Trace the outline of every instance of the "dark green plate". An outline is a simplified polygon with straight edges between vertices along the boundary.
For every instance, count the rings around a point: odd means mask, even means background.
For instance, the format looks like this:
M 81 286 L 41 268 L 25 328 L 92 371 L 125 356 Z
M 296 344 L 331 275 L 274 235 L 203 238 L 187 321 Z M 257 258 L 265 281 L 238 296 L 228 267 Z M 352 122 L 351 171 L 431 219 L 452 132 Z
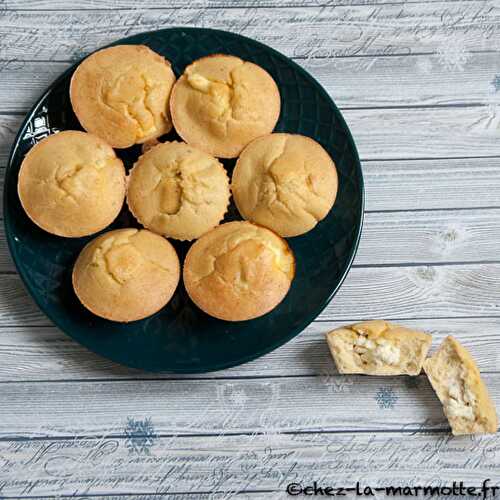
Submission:
M 160 312 L 149 318 L 128 324 L 120 324 L 97 318 L 80 305 L 71 287 L 71 270 L 78 253 L 90 238 L 65 239 L 46 233 L 33 224 L 24 213 L 17 195 L 17 176 L 23 157 L 32 146 L 48 134 L 67 129 L 81 129 L 70 105 L 68 89 L 74 67 L 65 72 L 44 94 L 26 118 L 16 138 L 6 171 L 4 201 L 4 217 L 7 240 L 14 262 L 28 290 L 38 305 L 56 325 L 74 339 L 96 353 L 128 366 L 151 371 L 167 371 L 191 373 L 222 369 L 252 360 L 280 346 L 301 332 L 329 303 L 347 274 L 355 254 L 361 232 L 364 199 L 362 173 L 355 145 L 348 128 L 337 108 L 323 88 L 305 71 L 286 57 L 265 45 L 236 34 L 216 30 L 192 28 L 174 28 L 132 36 L 114 44 L 145 44 L 171 61 L 176 75 L 181 74 L 185 66 L 195 59 L 213 53 L 233 54 L 262 66 L 273 76 L 281 91 L 282 107 L 276 131 L 306 134 L 321 143 L 335 160 L 339 175 L 339 191 L 335 205 L 327 217 L 306 235 L 288 240 L 297 259 L 296 277 L 286 298 L 275 310 L 258 319 L 235 323 L 225 322 L 209 317 L 191 303 L 181 283 L 170 303 Z M 136 226 L 134 219 L 125 208 L 111 228 Z M 140 154 L 138 147 L 118 151 L 128 168 Z M 174 243 L 180 258 L 184 257 L 189 245 L 185 243 Z M 239 219 L 237 211 L 232 207 L 226 220 Z M 224 161 L 226 168 L 231 172 L 235 161 Z

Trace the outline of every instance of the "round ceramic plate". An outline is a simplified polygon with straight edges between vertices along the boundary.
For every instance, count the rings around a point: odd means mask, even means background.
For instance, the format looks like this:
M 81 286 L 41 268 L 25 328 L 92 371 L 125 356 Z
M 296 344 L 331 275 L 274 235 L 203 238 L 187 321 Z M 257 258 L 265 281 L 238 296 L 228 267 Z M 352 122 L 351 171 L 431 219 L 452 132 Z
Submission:
M 348 128 L 340 113 L 324 89 L 303 69 L 283 55 L 260 43 L 233 33 L 207 29 L 189 28 L 174 28 L 131 36 L 114 44 L 145 44 L 171 61 L 177 76 L 181 74 L 185 66 L 197 58 L 216 53 L 232 54 L 260 65 L 270 73 L 279 86 L 282 101 L 281 114 L 275 131 L 304 134 L 317 140 L 333 157 L 339 173 L 339 190 L 335 205 L 327 217 L 308 233 L 288 240 L 297 260 L 296 275 L 288 295 L 276 309 L 262 317 L 251 321 L 231 323 L 212 318 L 200 311 L 189 299 L 181 282 L 170 303 L 158 313 L 147 319 L 126 324 L 114 323 L 94 316 L 81 305 L 72 290 L 71 281 L 72 266 L 79 252 L 90 238 L 66 239 L 46 233 L 31 222 L 22 209 L 17 193 L 17 181 L 20 165 L 26 153 L 34 144 L 50 134 L 62 130 L 81 128 L 71 108 L 69 97 L 69 82 L 76 65 L 64 73 L 43 95 L 26 118 L 16 138 L 6 171 L 4 201 L 4 217 L 7 240 L 14 262 L 29 292 L 40 308 L 64 332 L 91 350 L 114 361 L 133 367 L 151 371 L 167 371 L 191 373 L 222 369 L 252 360 L 280 346 L 301 332 L 330 302 L 347 274 L 355 254 L 360 236 L 363 216 L 363 187 L 362 174 L 356 148 Z M 110 228 L 138 226 L 126 207 Z M 117 151 L 129 169 L 140 153 L 138 147 Z M 173 242 L 182 261 L 190 244 Z M 232 205 L 226 220 L 240 219 L 236 209 Z M 224 161 L 230 174 L 235 161 Z M 166 137 L 174 140 L 175 132 Z

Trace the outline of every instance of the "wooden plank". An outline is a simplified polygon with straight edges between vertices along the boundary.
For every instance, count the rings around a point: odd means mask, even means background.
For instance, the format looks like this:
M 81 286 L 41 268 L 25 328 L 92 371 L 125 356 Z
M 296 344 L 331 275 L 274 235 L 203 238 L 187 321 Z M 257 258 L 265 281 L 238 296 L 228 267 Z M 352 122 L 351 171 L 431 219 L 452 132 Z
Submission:
M 451 266 L 418 266 L 386 268 L 353 268 L 338 294 L 322 314 L 321 318 L 337 320 L 358 315 L 367 318 L 384 317 L 388 319 L 400 317 L 416 318 L 421 317 L 478 316 L 497 315 L 500 311 L 500 290 L 497 285 L 496 277 L 500 271 L 500 264 L 486 264 Z
M 428 263 L 473 262 L 498 260 L 498 249 L 500 245 L 500 208 L 496 209 L 489 209 L 442 211 L 433 210 L 420 212 L 382 212 L 366 213 L 363 234 L 355 261 L 356 266 L 388 265 Z M 9 254 L 4 233 L 0 230 L 0 273 L 11 273 L 16 271 Z
M 154 0 L 143 0 L 139 6 L 135 0 L 87 0 L 75 6 L 69 4 L 68 0 L 40 0 L 34 3 L 30 0 L 4 0 L 3 5 L 4 10 L 38 10 L 42 11 L 49 10 L 105 10 L 128 9 L 136 11 L 149 10 L 183 8 L 199 9 L 222 8 L 229 9 L 234 8 L 235 2 L 231 0 L 170 0 L 167 5 L 160 5 Z M 340 5 L 344 6 L 373 4 L 378 5 L 387 3 L 392 4 L 395 0 L 339 0 L 332 2 L 321 0 L 237 0 L 237 8 L 281 8 L 285 7 L 304 8 L 321 8 L 327 5 Z M 405 3 L 416 3 L 414 4 L 431 3 L 441 4 L 447 2 L 456 2 L 481 4 L 483 0 L 405 0 Z
M 445 262 L 462 261 L 497 260 L 500 243 L 500 210 L 493 210 L 409 212 L 387 213 L 366 213 L 363 233 L 355 263 L 359 265 L 409 263 Z
M 221 435 L 194 439 L 183 437 L 162 437 L 119 439 L 104 436 L 100 439 L 70 439 L 53 441 L 13 442 L 0 443 L 0 452 L 7 464 L 2 491 L 6 498 L 21 498 L 45 495 L 54 499 L 66 494 L 72 498 L 81 499 L 81 495 L 93 495 L 101 499 L 108 495 L 113 499 L 122 492 L 137 500 L 159 497 L 145 496 L 161 492 L 161 498 L 178 493 L 173 499 L 231 499 L 239 491 L 245 492 L 236 498 L 286 499 L 291 497 L 284 492 L 288 483 L 295 482 L 311 485 L 355 487 L 357 480 L 364 486 L 443 486 L 462 481 L 467 486 L 481 486 L 484 479 L 490 478 L 490 486 L 497 484 L 499 435 L 451 439 L 448 435 L 439 433 L 343 434 L 327 434 L 289 435 L 270 432 L 264 435 L 233 436 Z M 125 416 L 119 416 L 115 425 L 127 428 Z M 148 423 L 154 432 L 159 429 L 154 420 Z M 144 417 L 139 421 L 132 421 L 131 426 L 145 423 Z M 373 498 L 385 498 L 384 494 L 374 492 Z M 219 491 L 211 496 L 202 493 Z
M 7 163 L 11 148 L 16 135 L 24 119 L 24 116 L 12 115 L 9 114 L 5 115 L 0 115 L 0 165 L 4 168 Z M 1 177 L 3 183 L 3 171 Z
M 487 156 L 500 155 L 500 143 L 497 139 L 497 126 L 500 122 L 500 107 L 480 106 L 474 107 L 417 109 L 376 109 L 344 110 L 343 113 L 356 141 L 360 157 L 365 160 L 379 160 L 425 158 Z M 22 116 L 1 115 L 0 120 L 0 157 L 4 162 L 16 132 L 22 120 Z
M 0 84 L 0 112 L 4 113 L 8 112 L 25 113 L 31 108 L 49 85 L 72 64 L 68 63 L 47 63 L 37 62 L 15 61 L 0 61 L 0 71 L 1 75 Z
M 287 483 L 299 479 L 352 486 L 356 479 L 379 484 L 417 484 L 460 479 L 476 485 L 488 476 L 498 480 L 498 436 L 450 440 L 441 408 L 423 376 L 414 379 L 339 377 L 334 370 L 322 336 L 323 330 L 337 326 L 346 313 L 362 318 L 389 312 L 404 317 L 424 316 L 430 319 L 401 321 L 436 333 L 436 342 L 452 331 L 472 350 L 485 372 L 498 370 L 496 348 L 500 298 L 498 289 L 499 264 L 464 264 L 353 270 L 341 292 L 319 321 L 287 346 L 251 364 L 211 376 L 220 379 L 138 380 L 146 375 L 115 365 L 85 351 L 53 328 L 0 327 L 0 497 L 87 495 L 141 499 L 157 492 L 179 493 L 176 498 L 214 498 L 205 491 L 230 491 L 220 498 L 233 498 L 231 490 L 244 491 L 240 498 L 289 498 L 283 491 Z M 226 27 L 255 37 L 301 59 L 344 108 L 407 106 L 401 109 L 345 111 L 366 162 L 368 207 L 374 211 L 498 206 L 500 181 L 498 158 L 461 160 L 458 156 L 498 156 L 499 101 L 491 82 L 500 69 L 494 54 L 472 52 L 499 49 L 499 7 L 494 0 L 482 2 L 393 2 L 389 5 L 362 5 L 355 7 L 296 8 L 303 4 L 313 7 L 316 0 L 278 0 L 281 8 L 262 8 L 265 0 L 243 0 L 249 8 L 227 9 L 226 0 L 214 0 L 222 9 L 196 10 L 207 5 L 201 0 L 176 13 L 173 8 L 186 0 L 149 12 L 115 9 L 137 7 L 128 0 L 90 0 L 84 7 L 57 0 L 43 0 L 35 5 L 19 0 L 16 7 L 85 9 L 95 4 L 100 10 L 43 13 L 48 23 L 40 23 L 40 12 L 0 13 L 1 48 L 0 111 L 20 111 L 48 81 L 49 72 L 22 79 L 9 99 L 7 84 L 14 85 L 14 58 L 69 60 L 121 35 L 172 23 Z M 369 214 L 357 265 L 408 263 L 490 260 L 498 246 L 497 210 Z M 0 325 L 47 322 L 20 291 L 19 277 L 2 275 L 0 285 Z M 494 399 L 500 400 L 500 373 L 485 375 Z M 484 107 L 449 108 L 449 113 L 424 108 L 414 112 L 409 106 L 480 105 Z M 442 316 L 492 315 L 492 319 L 438 319 Z M 12 131 L 3 131 L 0 118 L 0 156 Z M 0 269 L 11 270 L 0 240 Z M 151 425 L 151 442 L 137 433 Z M 13 0 L 0 1 L 0 10 L 14 7 Z M 406 158 L 427 158 L 400 162 L 402 151 Z M 395 56 L 409 52 L 432 55 Z M 344 38 L 358 32 L 358 39 Z M 433 159 L 454 156 L 454 160 Z
M 454 157 L 452 158 L 500 156 L 500 143 L 497 139 L 497 127 L 500 123 L 500 107 L 479 106 L 477 107 L 459 107 L 402 109 L 376 109 L 344 110 L 343 114 L 354 136 L 362 160 L 380 160 Z M 0 157 L 3 165 L 16 132 L 23 118 L 20 116 L 0 115 Z
M 328 58 L 320 61 L 296 60 L 321 83 L 341 108 L 398 106 L 487 104 L 498 102 L 493 83 L 494 76 L 500 73 L 500 59 L 496 53 L 473 53 L 460 74 L 460 84 L 457 84 L 457 74 L 441 63 L 438 55 L 388 56 L 337 58 Z M 11 61 L 0 63 L 0 112 L 14 111 L 23 112 L 31 107 L 43 90 L 71 65 L 64 62 Z M 374 92 L 374 82 L 378 83 Z
M 362 107 L 459 105 L 474 104 L 498 104 L 499 100 L 493 82 L 495 75 L 500 73 L 500 62 L 496 53 L 472 53 L 460 69 L 451 70 L 443 61 L 441 55 L 417 55 L 358 57 L 337 58 L 331 57 L 319 60 L 296 60 L 318 80 L 341 108 Z
M 17 272 L 13 262 L 9 252 L 3 226 L 0 232 L 0 273 L 12 273 Z
M 366 199 L 366 210 L 448 209 L 499 206 L 500 178 L 499 158 L 471 158 L 469 159 L 441 159 L 398 161 L 372 161 L 363 163 L 363 173 L 365 181 Z
M 497 127 L 500 120 L 500 107 L 480 107 L 423 109 L 396 109 L 344 110 L 343 114 L 355 139 L 361 158 L 372 159 L 421 158 L 482 156 L 499 155 L 500 143 L 497 139 Z
M 5 439 L 17 436 L 37 437 L 82 435 L 90 436 L 112 435 L 117 433 L 116 424 L 129 418 L 138 419 L 151 418 L 155 423 L 157 433 L 162 435 L 183 434 L 191 435 L 228 433 L 283 432 L 394 430 L 407 428 L 448 429 L 441 404 L 423 374 L 417 378 L 349 376 L 332 374 L 321 377 L 299 377 L 272 379 L 204 380 L 147 380 L 38 382 L 0 383 L 0 438 Z M 486 373 L 483 376 L 493 400 L 500 404 L 500 374 Z
M 34 104 L 48 86 L 67 69 L 73 64 L 69 62 L 45 62 L 14 60 L 0 61 L 0 72 L 2 77 L 0 80 L 0 112 L 4 114 L 7 113 L 26 113 Z
M 232 31 L 260 40 L 291 56 L 315 59 L 330 57 L 347 57 L 355 55 L 425 53 L 438 53 L 442 63 L 452 70 L 461 71 L 473 51 L 496 48 L 500 37 L 498 6 L 493 0 L 485 2 L 452 2 L 409 4 L 398 2 L 382 5 L 364 5 L 352 6 L 332 5 L 317 9 L 285 8 L 180 9 L 90 11 L 49 11 L 44 14 L 44 23 L 40 24 L 40 13 L 35 11 L 4 11 L 0 22 L 0 35 L 2 39 L 0 58 L 6 60 L 14 59 L 72 60 L 118 38 L 135 33 L 180 25 L 208 27 Z
M 497 277 L 500 272 L 500 264 L 466 264 L 462 265 L 418 266 L 353 268 L 336 296 L 319 317 L 323 320 L 343 321 L 353 318 L 370 318 L 383 317 L 387 319 L 402 318 L 421 318 L 495 316 L 500 316 L 500 290 Z M 26 292 L 18 275 L 3 275 L 0 281 L 0 326 L 51 326 L 50 322 L 38 309 Z
M 180 378 L 185 379 L 208 378 L 305 376 L 320 376 L 326 380 L 336 372 L 324 338 L 324 333 L 340 326 L 346 322 L 327 322 L 314 322 L 295 339 L 273 352 L 255 361 L 222 371 L 190 376 L 181 376 L 174 374 L 149 374 L 122 366 L 94 354 L 72 340 L 54 327 L 37 328 L 33 327 L 8 327 L 0 328 L 0 382 L 13 381 L 28 381 L 71 380 L 88 381 L 98 379 L 165 379 Z M 491 354 L 500 351 L 500 342 L 498 320 L 485 318 L 469 319 L 452 318 L 440 319 L 400 320 L 406 326 L 432 333 L 434 350 L 446 335 L 453 335 L 472 352 L 481 370 L 492 372 L 499 372 L 499 356 Z

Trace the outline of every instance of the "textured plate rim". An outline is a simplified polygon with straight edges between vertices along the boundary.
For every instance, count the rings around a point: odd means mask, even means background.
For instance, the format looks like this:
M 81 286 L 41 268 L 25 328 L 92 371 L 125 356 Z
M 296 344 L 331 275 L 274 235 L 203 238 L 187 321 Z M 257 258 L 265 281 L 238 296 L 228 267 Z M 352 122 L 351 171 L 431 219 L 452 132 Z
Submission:
M 342 114 L 331 97 L 320 83 L 306 70 L 290 58 L 273 48 L 263 43 L 240 34 L 224 30 L 188 26 L 184 27 L 177 26 L 158 30 L 154 30 L 138 33 L 115 41 L 96 50 L 127 42 L 138 36 L 159 35 L 166 32 L 179 31 L 202 31 L 232 36 L 260 46 L 264 50 L 272 53 L 280 58 L 284 58 L 295 70 L 302 74 L 309 83 L 313 85 L 334 110 L 344 130 L 352 151 L 359 181 L 359 208 L 360 214 L 354 242 L 350 250 L 347 264 L 338 282 L 321 305 L 309 314 L 307 318 L 278 341 L 271 344 L 265 348 L 246 356 L 242 356 L 236 360 L 192 368 L 179 368 L 149 369 L 119 360 L 110 355 L 104 355 L 97 352 L 85 342 L 75 338 L 67 328 L 63 327 L 61 322 L 53 317 L 52 313 L 46 311 L 31 287 L 28 275 L 18 263 L 22 261 L 17 254 L 9 226 L 9 221 L 4 215 L 4 227 L 8 248 L 17 271 L 27 291 L 38 307 L 62 332 L 94 354 L 118 364 L 150 373 L 169 373 L 192 374 L 213 372 L 241 365 L 257 359 L 277 349 L 299 335 L 308 325 L 312 323 L 331 301 L 341 287 L 351 268 L 359 246 L 364 220 L 365 195 L 363 174 L 358 152 L 350 130 Z M 27 124 L 33 117 L 38 110 L 43 100 L 51 93 L 53 88 L 75 70 L 78 65 L 93 52 L 91 52 L 71 66 L 52 82 L 36 101 L 35 105 L 30 109 L 19 128 L 10 151 L 4 178 L 11 174 L 12 164 Z M 7 184 L 5 181 L 4 188 L 3 210 L 5 216 L 7 204 Z

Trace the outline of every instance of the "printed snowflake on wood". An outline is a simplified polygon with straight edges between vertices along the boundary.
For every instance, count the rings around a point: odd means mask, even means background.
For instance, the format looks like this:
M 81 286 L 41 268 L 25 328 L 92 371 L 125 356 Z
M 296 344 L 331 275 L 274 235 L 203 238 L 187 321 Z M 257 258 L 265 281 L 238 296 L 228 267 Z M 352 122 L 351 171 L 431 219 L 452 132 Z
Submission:
M 127 436 L 126 445 L 130 453 L 134 453 L 150 455 L 150 451 L 157 437 L 151 418 L 147 418 L 143 420 L 138 420 L 128 417 L 127 420 L 127 424 L 125 428 L 125 435 Z
M 496 92 L 500 91 L 500 75 L 495 75 L 495 76 L 491 82 L 492 86 L 494 87 L 494 91 Z
M 458 69 L 457 70 L 463 71 L 466 64 L 470 58 L 471 54 L 467 47 L 467 43 L 463 36 L 457 36 L 444 40 L 439 47 L 438 45 L 437 52 L 439 60 L 448 70 Z
M 393 409 L 398 399 L 398 397 L 395 393 L 393 388 L 389 387 L 380 387 L 375 395 L 375 399 L 379 407 L 383 409 Z
M 239 407 L 244 407 L 247 401 L 248 401 L 248 397 L 245 392 L 244 390 L 237 390 L 230 394 L 229 399 L 231 403 Z
M 431 73 L 433 67 L 431 59 L 428 57 L 424 57 L 426 58 L 418 57 L 417 60 L 416 66 L 418 71 L 422 73 L 427 74 Z
M 328 391 L 330 394 L 339 393 L 351 393 L 354 382 L 352 378 L 344 376 L 339 376 L 339 373 L 334 371 L 324 370 L 320 375 L 320 381 L 326 386 Z
M 217 400 L 219 404 L 223 408 L 228 411 L 233 411 L 240 410 L 244 408 L 249 399 L 248 396 L 243 388 L 231 383 L 226 383 L 228 384 L 218 385 L 216 389 L 217 395 Z

